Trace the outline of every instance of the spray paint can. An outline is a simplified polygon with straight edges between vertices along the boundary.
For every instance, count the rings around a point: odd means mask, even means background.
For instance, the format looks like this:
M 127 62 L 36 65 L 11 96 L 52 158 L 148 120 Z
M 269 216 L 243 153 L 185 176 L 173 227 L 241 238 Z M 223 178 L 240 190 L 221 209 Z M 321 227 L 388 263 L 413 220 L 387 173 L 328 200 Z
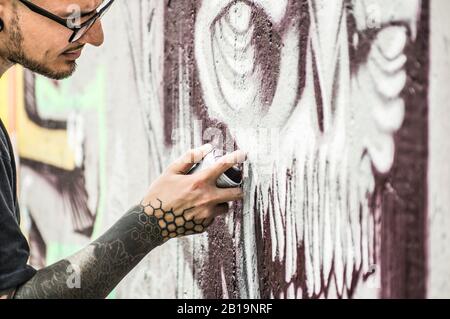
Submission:
M 231 188 L 238 187 L 242 184 L 243 178 L 242 171 L 238 165 L 235 165 L 229 169 L 221 175 L 218 179 L 216 183 L 217 187 L 222 188 Z M 221 158 L 225 155 L 222 151 L 214 148 L 209 152 L 208 152 L 200 162 L 194 165 L 191 169 L 187 174 L 193 174 L 211 166 Z

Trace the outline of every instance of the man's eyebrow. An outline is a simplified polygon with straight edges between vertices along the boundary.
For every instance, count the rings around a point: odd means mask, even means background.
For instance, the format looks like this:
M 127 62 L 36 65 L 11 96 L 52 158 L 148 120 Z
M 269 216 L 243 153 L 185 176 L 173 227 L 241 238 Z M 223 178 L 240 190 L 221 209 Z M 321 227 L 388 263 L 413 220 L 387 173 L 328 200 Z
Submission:
M 90 16 L 97 12 L 100 7 L 105 3 L 105 0 L 101 0 L 97 7 L 91 10 L 80 10 L 80 18 L 84 18 L 85 17 Z M 65 12 L 61 15 L 59 16 L 65 19 L 72 17 L 76 13 L 78 13 L 74 10 L 70 11 L 67 11 Z
M 82 12 L 81 15 L 81 17 L 84 17 L 89 16 L 97 12 L 97 9 L 94 9 L 94 10 Z
M 98 8 L 100 8 L 104 1 L 101 1 L 99 5 L 95 8 L 91 10 L 87 11 L 88 10 L 82 10 L 81 9 L 80 18 L 84 18 L 85 17 L 90 16 L 97 12 Z M 67 11 L 62 14 L 58 15 L 63 18 L 68 18 L 73 17 L 74 14 L 78 12 L 74 10 L 70 11 Z

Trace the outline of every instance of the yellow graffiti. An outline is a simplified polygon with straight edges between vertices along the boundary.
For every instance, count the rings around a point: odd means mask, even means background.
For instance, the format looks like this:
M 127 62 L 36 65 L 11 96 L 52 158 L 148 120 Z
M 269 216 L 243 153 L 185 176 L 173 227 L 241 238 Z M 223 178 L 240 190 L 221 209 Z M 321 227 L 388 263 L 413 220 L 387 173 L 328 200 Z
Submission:
M 7 79 L 6 77 L 2 77 L 1 79 L 0 77 L 0 117 L 2 121 L 6 122 L 8 121 L 7 114 L 8 116 L 7 101 Z
M 0 117 L 4 123 L 10 134 L 15 142 L 20 158 L 27 159 L 57 167 L 66 170 L 72 170 L 76 168 L 74 154 L 69 145 L 67 131 L 62 129 L 58 130 L 43 128 L 31 121 L 26 112 L 25 105 L 24 70 L 20 67 L 14 67 L 5 74 L 0 80 Z
M 24 76 L 23 72 L 18 72 L 16 78 L 16 92 L 17 96 L 16 100 L 17 132 L 17 140 L 20 158 L 27 159 L 46 164 L 66 170 L 72 170 L 76 168 L 74 153 L 68 143 L 68 135 L 66 130 L 60 129 L 50 129 L 44 128 L 31 121 L 27 114 L 25 109 L 24 88 Z
M 11 84 L 11 77 L 9 76 L 9 72 L 0 78 L 0 117 L 1 119 L 4 123 L 7 129 L 11 132 L 11 129 L 10 124 L 11 118 L 9 115 L 11 107 L 10 98 L 11 87 L 10 82 Z

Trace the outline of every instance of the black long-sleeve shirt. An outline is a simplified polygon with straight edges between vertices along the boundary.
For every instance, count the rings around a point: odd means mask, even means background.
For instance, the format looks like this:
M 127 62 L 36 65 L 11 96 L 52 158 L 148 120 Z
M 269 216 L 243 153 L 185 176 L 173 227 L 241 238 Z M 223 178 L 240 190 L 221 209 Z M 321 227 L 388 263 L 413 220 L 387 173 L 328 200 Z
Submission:
M 33 268 L 27 265 L 29 254 L 29 246 L 19 226 L 20 220 L 20 215 L 17 197 L 16 173 L 15 162 L 11 143 L 4 125 L 0 118 L 0 291 L 4 291 L 13 289 L 29 280 L 36 272 Z

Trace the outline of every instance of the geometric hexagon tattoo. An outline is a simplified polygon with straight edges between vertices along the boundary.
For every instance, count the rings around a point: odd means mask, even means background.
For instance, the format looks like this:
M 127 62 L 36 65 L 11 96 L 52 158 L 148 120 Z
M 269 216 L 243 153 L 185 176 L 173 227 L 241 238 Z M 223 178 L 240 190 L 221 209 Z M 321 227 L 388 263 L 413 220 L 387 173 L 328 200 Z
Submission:
M 151 224 L 158 224 L 161 230 L 161 234 L 163 238 L 164 242 L 171 238 L 175 238 L 181 236 L 203 233 L 208 226 L 213 222 L 213 218 L 195 220 L 191 214 L 187 213 L 195 207 L 191 207 L 183 210 L 184 211 L 175 212 L 171 209 L 166 211 L 162 208 L 162 200 L 157 199 L 160 203 L 159 207 L 153 207 L 150 203 L 146 205 L 141 203 L 144 209 L 145 213 L 149 216 Z

